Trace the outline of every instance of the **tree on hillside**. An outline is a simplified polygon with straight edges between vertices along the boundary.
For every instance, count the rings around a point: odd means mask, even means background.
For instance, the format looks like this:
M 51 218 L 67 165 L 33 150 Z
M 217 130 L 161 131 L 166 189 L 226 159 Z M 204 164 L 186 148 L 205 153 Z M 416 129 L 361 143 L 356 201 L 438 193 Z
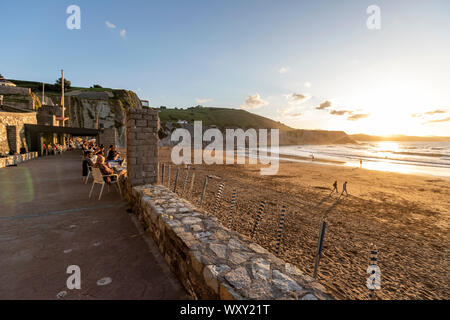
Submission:
M 91 88 L 104 88 L 102 86 L 98 84 L 94 84 Z
M 60 77 L 57 81 L 56 79 L 55 85 L 57 90 L 60 91 L 61 91 L 61 86 L 62 78 Z M 65 90 L 70 88 L 71 86 L 71 81 L 70 81 L 66 79 L 64 79 L 64 86 Z

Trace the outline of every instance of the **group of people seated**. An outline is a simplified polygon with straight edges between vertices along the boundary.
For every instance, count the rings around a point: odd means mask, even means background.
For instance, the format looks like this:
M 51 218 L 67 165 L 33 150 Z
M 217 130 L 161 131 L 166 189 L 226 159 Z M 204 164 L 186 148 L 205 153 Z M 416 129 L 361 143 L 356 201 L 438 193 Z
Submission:
M 105 182 L 109 183 L 110 182 L 121 177 L 122 176 L 126 175 L 126 170 L 122 170 L 118 173 L 113 170 L 113 167 L 123 164 L 124 160 L 120 158 L 120 152 L 116 150 L 116 147 L 112 145 L 108 148 L 106 158 L 105 155 L 105 148 L 102 144 L 98 146 L 94 142 L 85 142 L 82 144 L 83 164 L 83 177 L 86 177 L 88 174 L 89 167 L 95 168 L 99 168 L 101 172 L 104 177 Z
M 50 143 L 46 144 L 44 142 L 43 147 L 43 151 L 44 155 L 51 155 L 62 154 L 63 151 L 63 147 L 59 144 Z

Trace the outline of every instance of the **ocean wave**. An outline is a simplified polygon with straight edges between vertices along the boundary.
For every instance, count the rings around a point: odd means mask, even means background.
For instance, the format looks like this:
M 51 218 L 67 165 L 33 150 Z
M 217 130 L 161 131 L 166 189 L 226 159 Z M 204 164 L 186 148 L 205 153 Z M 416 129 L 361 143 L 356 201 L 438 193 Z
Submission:
M 419 152 L 415 152 L 397 151 L 391 151 L 385 150 L 387 151 L 376 151 L 379 153 L 388 153 L 402 155 L 420 156 L 427 157 L 439 157 L 450 156 L 450 155 L 442 153 L 433 153 Z

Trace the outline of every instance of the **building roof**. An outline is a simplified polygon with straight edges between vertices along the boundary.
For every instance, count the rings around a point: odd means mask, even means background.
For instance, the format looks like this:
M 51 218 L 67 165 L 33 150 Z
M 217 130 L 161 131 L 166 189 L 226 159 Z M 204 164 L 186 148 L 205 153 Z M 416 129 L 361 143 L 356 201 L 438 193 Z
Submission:
M 1 77 L 0 78 L 0 86 L 7 86 L 16 87 L 16 85 L 10 81 L 7 80 Z
M 63 127 L 43 125 L 28 124 L 24 124 L 25 129 L 32 132 L 45 133 L 57 133 L 61 134 L 63 133 L 70 134 L 74 136 L 97 136 L 99 132 L 99 130 L 95 129 L 81 128 L 67 127 Z

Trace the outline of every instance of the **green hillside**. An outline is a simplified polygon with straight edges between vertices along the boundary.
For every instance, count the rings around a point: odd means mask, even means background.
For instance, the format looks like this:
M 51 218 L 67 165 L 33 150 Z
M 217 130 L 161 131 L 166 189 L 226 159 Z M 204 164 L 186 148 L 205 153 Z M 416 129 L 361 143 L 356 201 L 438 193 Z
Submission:
M 279 122 L 251 113 L 244 110 L 227 108 L 213 108 L 197 106 L 185 109 L 165 109 L 164 107 L 159 109 L 160 111 L 159 115 L 162 122 L 176 122 L 180 120 L 191 122 L 195 120 L 202 121 L 203 125 L 214 125 L 221 129 L 228 128 L 237 128 L 237 127 L 245 129 L 250 128 L 270 128 L 284 130 L 293 130 L 293 129 Z
M 8 79 L 8 81 L 11 81 L 19 87 L 30 88 L 32 92 L 37 93 L 42 92 L 42 82 L 24 80 Z M 76 87 L 72 86 L 68 89 L 66 89 L 66 93 L 75 90 L 79 90 L 96 92 L 113 91 L 113 89 L 107 88 L 94 88 Z M 54 84 L 49 83 L 45 83 L 45 93 L 55 93 L 59 94 L 61 91 L 61 87 Z

